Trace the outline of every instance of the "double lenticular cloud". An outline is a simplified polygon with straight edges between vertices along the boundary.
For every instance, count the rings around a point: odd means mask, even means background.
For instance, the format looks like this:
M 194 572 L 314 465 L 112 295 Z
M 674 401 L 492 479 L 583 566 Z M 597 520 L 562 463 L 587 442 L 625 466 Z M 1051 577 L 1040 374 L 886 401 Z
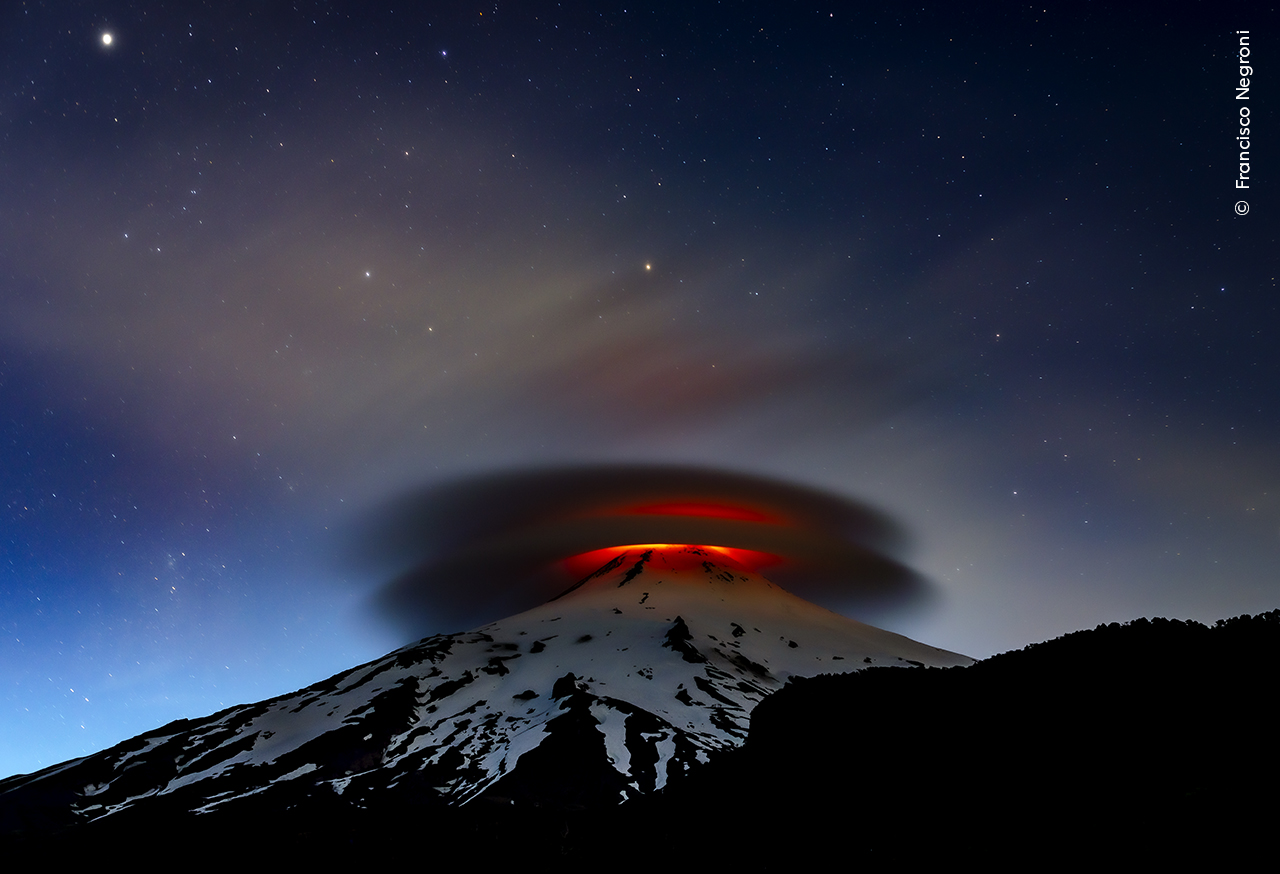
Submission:
M 893 557 L 904 546 L 905 532 L 883 513 L 843 497 L 770 479 L 693 467 L 614 465 L 519 471 L 466 478 L 406 495 L 372 516 L 357 541 L 362 558 L 409 568 L 380 590 L 375 601 L 383 616 L 411 636 L 458 631 L 527 609 L 552 598 L 609 559 L 614 548 L 639 544 L 690 544 L 731 550 L 736 562 L 758 569 L 800 596 L 835 609 L 856 610 L 858 604 L 905 604 L 927 595 L 926 583 Z

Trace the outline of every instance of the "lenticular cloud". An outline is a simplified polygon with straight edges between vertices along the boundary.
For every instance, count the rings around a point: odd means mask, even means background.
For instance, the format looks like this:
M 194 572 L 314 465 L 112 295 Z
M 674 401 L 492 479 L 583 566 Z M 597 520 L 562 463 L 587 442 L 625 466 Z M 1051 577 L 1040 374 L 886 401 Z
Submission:
M 473 627 L 529 608 L 554 597 L 609 558 L 614 547 L 641 544 L 690 544 L 731 550 L 738 562 L 759 570 L 802 597 L 838 610 L 864 603 L 903 605 L 927 596 L 927 585 L 894 557 L 906 542 L 905 532 L 883 512 L 841 496 L 772 479 L 695 467 L 614 465 L 512 471 L 465 478 L 415 491 L 387 504 L 367 519 L 355 541 L 360 558 L 403 569 L 375 597 L 379 613 L 413 637 Z

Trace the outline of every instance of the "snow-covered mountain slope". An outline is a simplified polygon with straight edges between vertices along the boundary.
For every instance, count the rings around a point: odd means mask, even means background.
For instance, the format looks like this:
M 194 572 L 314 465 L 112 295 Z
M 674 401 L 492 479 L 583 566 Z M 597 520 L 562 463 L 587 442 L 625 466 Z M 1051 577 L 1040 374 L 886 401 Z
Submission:
M 561 801 L 618 801 L 661 788 L 669 777 L 705 761 L 710 751 L 743 743 L 754 706 L 792 677 L 848 671 L 872 665 L 964 665 L 972 660 L 848 619 L 791 595 L 717 550 L 694 547 L 629 547 L 561 597 L 532 610 L 465 633 L 431 637 L 293 694 L 229 709 L 204 719 L 178 721 L 101 753 L 0 783 L 0 811 L 16 802 L 47 810 L 62 803 L 79 822 L 162 800 L 189 810 L 206 811 L 266 792 L 299 797 L 334 792 L 355 805 L 395 788 L 461 805 L 480 797 L 543 797 Z

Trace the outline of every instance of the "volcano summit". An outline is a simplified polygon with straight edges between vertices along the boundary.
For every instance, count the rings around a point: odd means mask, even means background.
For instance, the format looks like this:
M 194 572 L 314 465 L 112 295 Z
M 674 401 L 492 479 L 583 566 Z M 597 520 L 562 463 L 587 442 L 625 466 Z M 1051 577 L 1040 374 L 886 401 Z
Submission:
M 94 755 L 0 782 L 0 825 L 7 833 L 60 828 L 126 813 L 166 810 L 208 813 L 251 803 L 286 808 L 339 801 L 357 808 L 384 803 L 388 793 L 426 803 L 466 805 L 481 799 L 571 806 L 613 804 L 663 788 L 669 779 L 703 763 L 711 752 L 743 743 L 752 709 L 791 677 L 845 672 L 875 665 L 963 666 L 972 660 L 849 619 L 797 598 L 734 560 L 732 550 L 679 545 L 622 546 L 610 560 L 572 588 L 542 606 L 464 633 L 430 637 L 298 692 L 193 720 L 180 720 Z

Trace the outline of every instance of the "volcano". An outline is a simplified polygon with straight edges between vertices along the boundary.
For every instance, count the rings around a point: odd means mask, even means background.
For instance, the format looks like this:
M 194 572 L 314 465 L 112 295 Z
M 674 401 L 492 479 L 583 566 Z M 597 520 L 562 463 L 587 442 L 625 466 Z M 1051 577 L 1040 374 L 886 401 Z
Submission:
M 603 566 L 561 595 L 538 607 L 464 633 L 432 636 L 292 694 L 228 709 L 202 719 L 180 720 L 93 755 L 0 782 L 0 829 L 28 833 L 161 810 L 206 814 L 247 804 L 285 809 L 320 803 L 366 808 L 392 797 L 455 807 L 485 802 L 582 807 L 613 804 L 656 791 L 724 749 L 743 744 L 754 707 L 793 677 L 849 672 L 872 666 L 958 666 L 973 660 L 840 616 L 792 595 L 735 560 L 731 549 L 662 544 L 621 547 Z

